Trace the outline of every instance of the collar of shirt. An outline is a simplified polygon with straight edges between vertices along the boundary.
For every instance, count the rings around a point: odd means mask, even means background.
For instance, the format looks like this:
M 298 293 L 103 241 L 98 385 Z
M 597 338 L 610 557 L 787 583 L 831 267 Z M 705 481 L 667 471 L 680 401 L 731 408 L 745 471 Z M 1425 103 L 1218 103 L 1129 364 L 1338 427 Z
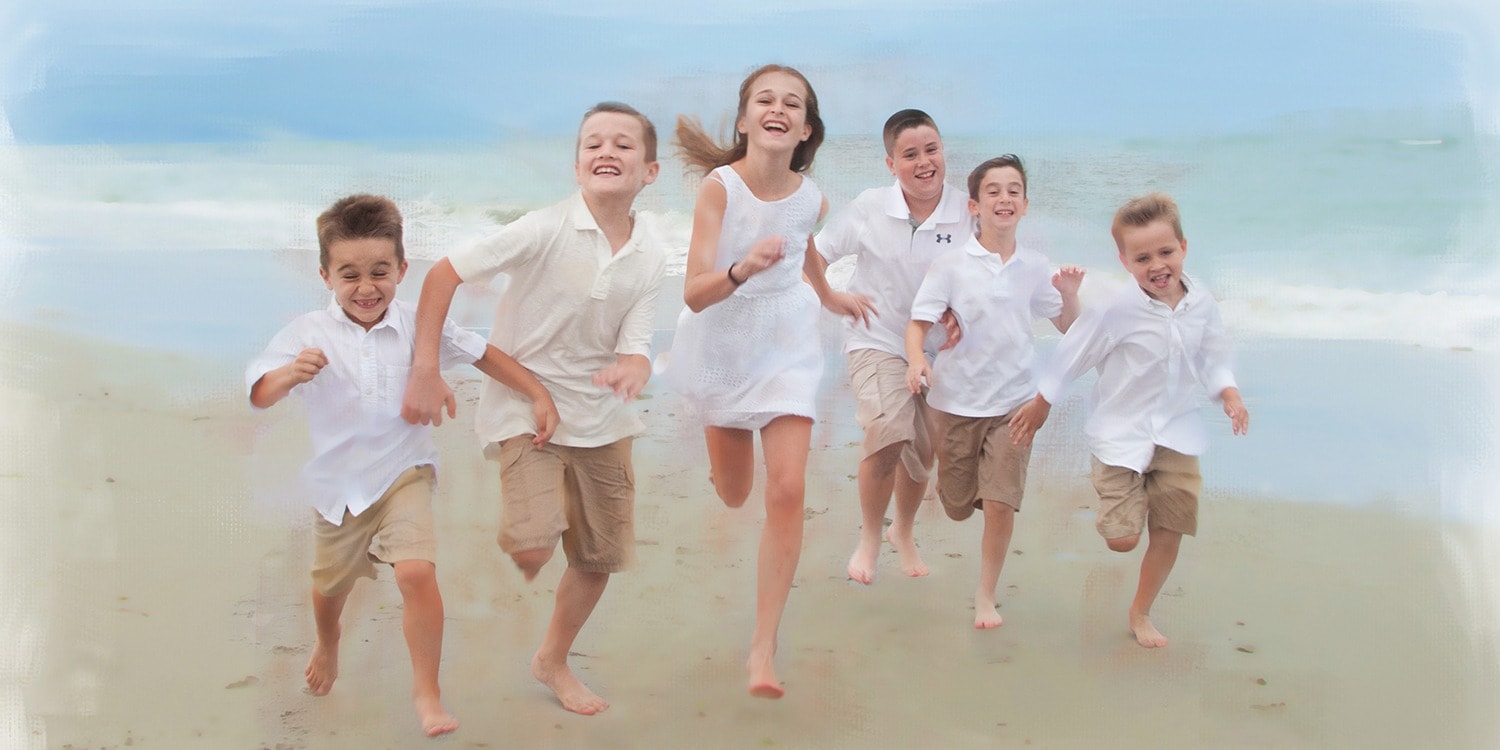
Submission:
M 1011 266 L 1025 254 L 1025 249 L 1018 243 L 1009 260 L 1004 260 L 996 253 L 990 251 L 980 243 L 977 235 L 971 237 L 963 248 L 966 253 L 980 259 L 989 268 L 998 273 Z
M 945 181 L 939 203 L 930 216 L 919 225 L 913 228 L 913 232 L 937 224 L 949 224 L 962 222 L 967 211 L 966 196 Z M 893 218 L 911 222 L 911 214 L 899 181 L 887 189 L 884 209 L 885 213 Z
M 593 243 L 598 270 L 590 295 L 591 299 L 600 300 L 607 298 L 612 277 L 613 265 L 637 251 L 642 230 L 638 216 L 633 210 L 630 214 L 632 225 L 631 236 L 617 252 L 611 251 L 608 241 L 584 199 L 580 190 L 573 195 L 569 209 L 569 218 L 577 232 L 593 232 L 597 237 Z
M 1183 313 L 1194 307 L 1204 294 L 1200 286 L 1185 272 L 1182 276 L 1182 282 L 1185 288 L 1185 294 L 1176 307 L 1172 308 L 1165 303 L 1153 297 L 1132 280 L 1131 284 L 1134 288 L 1136 297 L 1141 308 L 1150 313 L 1169 316 Z
M 396 309 L 400 301 L 393 299 L 387 307 L 386 311 L 381 320 L 367 330 L 351 319 L 339 304 L 336 297 L 331 300 L 327 311 L 335 325 L 344 327 L 348 332 L 358 336 L 384 328 L 390 328 L 398 334 L 405 333 L 401 315 L 397 313 Z

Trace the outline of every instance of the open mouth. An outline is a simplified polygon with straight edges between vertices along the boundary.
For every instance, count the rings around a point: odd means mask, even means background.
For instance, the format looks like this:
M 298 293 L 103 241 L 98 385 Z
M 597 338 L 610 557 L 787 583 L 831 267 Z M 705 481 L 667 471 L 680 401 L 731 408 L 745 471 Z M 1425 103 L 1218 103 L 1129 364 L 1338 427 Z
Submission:
M 766 131 L 781 133 L 785 133 L 789 132 L 789 128 L 786 124 L 776 121 L 771 121 L 764 124 L 763 127 Z
M 621 171 L 618 166 L 612 165 L 602 165 L 593 169 L 593 174 L 598 175 L 606 175 L 617 176 L 621 174 Z
M 357 307 L 363 310 L 372 310 L 378 307 L 381 302 L 381 299 L 377 298 L 376 299 L 366 300 L 351 300 Z
M 936 176 L 937 172 L 935 168 L 927 171 L 915 173 L 914 176 L 916 180 L 929 180 Z
M 1149 280 L 1152 285 L 1158 288 L 1164 288 L 1168 286 L 1172 278 L 1172 273 L 1160 273 L 1150 275 Z

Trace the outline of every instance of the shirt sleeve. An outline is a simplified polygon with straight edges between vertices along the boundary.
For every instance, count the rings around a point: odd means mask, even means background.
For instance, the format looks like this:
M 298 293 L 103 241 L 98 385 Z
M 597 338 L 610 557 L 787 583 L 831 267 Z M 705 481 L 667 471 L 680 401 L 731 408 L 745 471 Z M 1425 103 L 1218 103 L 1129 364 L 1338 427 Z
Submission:
M 445 370 L 463 364 L 473 364 L 484 356 L 488 343 L 483 337 L 467 329 L 460 327 L 450 319 L 445 319 L 441 337 L 439 357 L 440 368 Z
M 650 282 L 625 315 L 620 327 L 615 349 L 616 355 L 638 355 L 650 357 L 651 346 L 659 291 L 665 274 L 665 256 L 658 253 L 656 264 Z
M 533 211 L 508 224 L 490 236 L 450 253 L 447 257 L 460 279 L 466 283 L 482 283 L 524 261 L 533 249 L 540 245 L 541 223 L 537 212 Z
M 269 372 L 293 361 L 306 345 L 300 321 L 293 321 L 278 332 L 271 340 L 264 351 L 251 361 L 245 370 L 245 391 L 247 400 L 256 383 Z M 252 404 L 252 409 L 256 411 L 263 410 Z M 293 386 L 293 393 L 301 386 Z
M 911 320 L 936 323 L 950 306 L 951 293 L 950 295 L 948 265 L 939 260 L 930 266 L 920 285 L 911 307 Z
M 1038 392 L 1050 404 L 1056 405 L 1061 401 L 1073 381 L 1099 364 L 1113 345 L 1113 337 L 1107 326 L 1107 308 L 1091 307 L 1084 309 L 1066 333 L 1053 353 L 1039 369 Z
M 1060 292 L 1052 284 L 1053 270 L 1044 264 L 1038 272 L 1031 301 L 1031 309 L 1033 317 L 1051 320 L 1062 313 L 1063 304 Z
M 830 264 L 841 258 L 855 253 L 858 248 L 859 233 L 864 226 L 863 215 L 856 202 L 847 206 L 834 217 L 814 238 L 814 244 L 818 253 Z
M 1218 306 L 1210 297 L 1207 302 L 1209 307 L 1204 326 L 1201 346 L 1195 362 L 1202 384 L 1210 396 L 1217 401 L 1225 388 L 1238 387 L 1233 373 L 1234 361 L 1233 344 L 1224 327 Z

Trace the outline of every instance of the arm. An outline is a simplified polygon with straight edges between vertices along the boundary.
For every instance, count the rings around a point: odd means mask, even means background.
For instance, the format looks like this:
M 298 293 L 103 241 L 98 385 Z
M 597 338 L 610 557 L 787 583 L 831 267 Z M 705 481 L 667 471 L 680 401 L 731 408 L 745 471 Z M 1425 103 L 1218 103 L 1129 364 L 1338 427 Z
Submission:
M 1061 268 L 1052 278 L 1052 285 L 1060 294 L 1062 301 L 1062 310 L 1052 321 L 1059 332 L 1066 333 L 1076 320 L 1081 309 L 1078 299 L 1078 292 L 1085 274 L 1085 269 L 1075 265 L 1068 265 Z
M 615 363 L 593 375 L 594 384 L 611 389 L 623 401 L 629 401 L 638 397 L 650 377 L 652 370 L 649 358 L 638 354 L 619 354 Z
M 933 324 L 929 321 L 913 320 L 908 323 L 905 334 L 905 345 L 908 363 L 907 384 L 910 391 L 915 394 L 920 394 L 924 379 L 929 388 L 934 382 L 932 372 L 923 350 L 923 343 L 927 333 Z
M 269 408 L 286 397 L 297 384 L 310 382 L 329 362 L 320 349 L 308 347 L 302 350 L 292 362 L 267 372 L 256 381 L 250 390 L 250 401 L 253 406 L 260 409 Z
M 487 345 L 483 356 L 473 364 L 486 375 L 529 398 L 533 403 L 533 414 L 537 429 L 533 442 L 538 447 L 545 445 L 557 428 L 560 418 L 551 396 L 535 375 L 511 357 L 492 345 Z
M 870 322 L 870 316 L 879 315 L 867 296 L 833 290 L 826 277 L 827 262 L 817 250 L 813 239 L 809 237 L 807 250 L 804 257 L 803 274 L 825 308 L 832 312 L 860 320 L 868 329 Z
M 445 405 L 449 418 L 456 417 L 456 399 L 440 373 L 439 347 L 442 331 L 455 291 L 462 281 L 448 259 L 444 258 L 431 268 L 424 280 L 415 316 L 414 346 L 411 373 L 403 399 L 401 414 L 406 421 L 413 424 L 441 424 Z

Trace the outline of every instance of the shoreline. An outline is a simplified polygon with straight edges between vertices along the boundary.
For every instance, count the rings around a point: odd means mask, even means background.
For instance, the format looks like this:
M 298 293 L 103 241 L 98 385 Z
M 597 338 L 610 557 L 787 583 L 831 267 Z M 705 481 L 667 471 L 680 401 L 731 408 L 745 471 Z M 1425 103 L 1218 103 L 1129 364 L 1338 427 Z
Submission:
M 701 435 L 678 420 L 676 399 L 657 383 L 639 404 L 649 429 L 636 443 L 638 564 L 615 579 L 577 645 L 579 675 L 613 704 L 598 718 L 569 715 L 527 672 L 562 567 L 553 564 L 528 586 L 494 546 L 499 482 L 470 432 L 479 374 L 461 370 L 448 374 L 459 395 L 459 418 L 434 432 L 445 462 L 434 499 L 447 621 L 442 683 L 464 746 L 854 747 L 909 746 L 939 738 L 944 746 L 1129 747 L 1487 747 L 1500 735 L 1491 710 L 1500 696 L 1495 620 L 1500 527 L 1411 512 L 1433 504 L 1348 506 L 1266 496 L 1207 477 L 1200 537 L 1189 541 L 1154 615 L 1173 643 L 1157 653 L 1136 647 L 1123 626 L 1140 554 L 1110 554 L 1093 532 L 1087 476 L 1071 470 L 1077 426 L 1054 411 L 1054 443 L 1038 446 L 1028 497 L 1001 581 L 1004 628 L 980 634 L 970 627 L 980 524 L 949 522 L 933 502 L 923 505 L 915 532 L 931 577 L 905 579 L 886 547 L 873 588 L 847 582 L 842 571 L 859 526 L 853 477 L 859 434 L 846 381 L 829 374 L 809 468 L 804 551 L 782 632 L 781 672 L 789 695 L 777 703 L 745 698 L 742 669 L 753 612 L 755 546 L 762 512 L 755 498 L 738 512 L 721 507 L 707 484 Z M 1 694 L 11 691 L 15 747 L 227 746 L 296 748 L 418 745 L 397 593 L 389 575 L 358 586 L 349 603 L 340 679 L 331 696 L 314 699 L 300 690 L 312 634 L 305 589 L 310 543 L 305 509 L 286 504 L 278 491 L 305 459 L 307 437 L 299 406 L 250 414 L 237 379 L 197 361 L 6 324 L 0 384 L 11 447 L 0 470 L 8 602 L 13 602 Z M 843 373 L 829 320 L 822 330 L 829 373 Z M 1296 409 L 1295 381 L 1262 386 Z M 1214 445 L 1229 462 L 1251 460 L 1256 449 Z

